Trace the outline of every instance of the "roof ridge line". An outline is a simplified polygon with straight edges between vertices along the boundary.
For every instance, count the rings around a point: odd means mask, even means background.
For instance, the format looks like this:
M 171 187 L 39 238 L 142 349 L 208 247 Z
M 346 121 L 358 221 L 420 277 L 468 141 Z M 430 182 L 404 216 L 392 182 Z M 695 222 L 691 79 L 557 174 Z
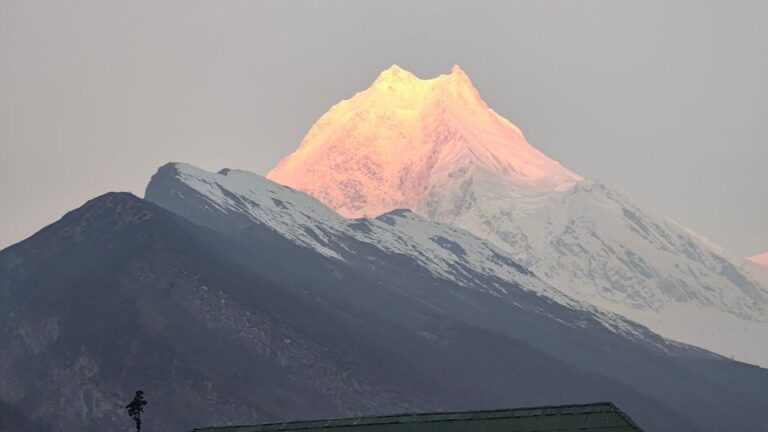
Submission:
M 193 429 L 193 432 L 202 432 L 208 430 L 218 430 L 231 428 L 289 426 L 299 424 L 319 424 L 343 421 L 356 422 L 351 424 L 341 425 L 333 425 L 333 427 L 358 426 L 369 424 L 388 424 L 382 422 L 377 423 L 373 421 L 391 418 L 405 417 L 409 418 L 473 414 L 486 414 L 522 411 L 553 409 L 579 408 L 599 406 L 608 406 L 612 412 L 623 414 L 622 418 L 627 421 L 633 427 L 637 428 L 637 425 L 611 402 L 596 402 L 592 403 L 559 405 L 530 406 L 513 408 L 504 408 L 481 410 L 445 411 L 387 414 L 379 415 L 348 417 L 342 417 L 327 419 L 296 420 L 247 425 L 213 426 Z M 283 430 L 295 430 L 308 429 L 309 425 L 299 428 L 279 428 Z M 441 419 L 431 421 L 451 421 L 456 419 Z M 508 416 L 500 418 L 507 418 L 516 416 Z M 517 416 L 521 418 L 530 416 Z M 362 420 L 366 422 L 356 423 Z M 423 420 L 424 423 L 431 420 Z M 471 419 L 459 419 L 463 420 L 473 420 Z M 398 423 L 393 421 L 387 423 Z

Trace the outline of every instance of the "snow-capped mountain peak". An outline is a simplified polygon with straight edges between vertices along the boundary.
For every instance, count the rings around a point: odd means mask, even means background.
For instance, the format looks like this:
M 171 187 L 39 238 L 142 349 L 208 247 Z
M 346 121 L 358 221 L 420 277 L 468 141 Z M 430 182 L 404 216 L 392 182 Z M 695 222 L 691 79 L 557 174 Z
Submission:
M 295 152 L 285 158 L 267 175 L 271 180 L 302 190 L 347 217 L 376 216 L 394 209 L 407 208 L 430 220 L 455 225 L 494 243 L 536 274 L 569 295 L 635 319 L 663 335 L 755 363 L 768 365 L 768 344 L 753 344 L 753 339 L 768 339 L 768 277 L 760 266 L 728 252 L 681 225 L 645 211 L 625 195 L 601 183 L 583 179 L 531 146 L 517 127 L 488 108 L 464 71 L 455 66 L 450 74 L 424 80 L 396 66 L 382 72 L 371 87 L 338 104 L 316 122 Z M 723 337 L 723 332 L 742 335 L 735 338 Z
M 380 73 L 371 86 L 372 90 L 398 95 L 401 98 L 413 101 L 424 100 L 428 93 L 442 93 L 443 97 L 452 95 L 473 96 L 469 100 L 480 103 L 484 103 L 480 97 L 479 93 L 472 83 L 468 76 L 458 65 L 454 65 L 449 74 L 443 74 L 431 79 L 421 79 L 411 72 L 404 69 L 397 65 L 393 65 Z
M 397 66 L 393 66 L 380 74 L 369 88 L 334 106 L 313 125 L 297 150 L 279 163 L 268 175 L 270 179 L 309 193 L 347 217 L 374 216 L 396 208 L 414 208 L 435 187 L 444 187 L 444 176 L 458 178 L 469 172 L 487 172 L 527 190 L 564 190 L 582 179 L 530 145 L 519 129 L 487 106 L 466 74 L 456 65 L 449 74 L 424 80 Z

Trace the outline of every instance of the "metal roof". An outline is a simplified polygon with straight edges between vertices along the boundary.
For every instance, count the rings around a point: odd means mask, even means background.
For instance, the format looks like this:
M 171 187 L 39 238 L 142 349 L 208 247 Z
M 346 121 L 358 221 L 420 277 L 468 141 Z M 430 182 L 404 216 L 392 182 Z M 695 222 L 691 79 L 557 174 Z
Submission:
M 565 432 L 575 431 L 586 432 L 592 431 L 611 432 L 642 432 L 641 428 L 610 402 L 588 404 L 521 408 L 483 411 L 421 413 L 335 419 L 273 423 L 259 425 L 212 427 L 194 429 L 194 432 L 272 432 L 317 430 L 319 432 Z

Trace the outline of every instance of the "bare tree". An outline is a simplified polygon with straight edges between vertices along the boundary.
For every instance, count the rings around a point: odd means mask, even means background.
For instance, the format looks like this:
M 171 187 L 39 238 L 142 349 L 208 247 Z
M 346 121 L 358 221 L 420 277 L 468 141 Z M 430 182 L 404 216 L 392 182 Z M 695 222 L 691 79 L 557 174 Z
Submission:
M 145 405 L 147 405 L 147 401 L 143 399 L 144 392 L 140 390 L 137 390 L 133 399 L 126 407 L 128 411 L 128 415 L 133 419 L 136 425 L 136 431 L 139 432 L 141 431 L 141 414 Z

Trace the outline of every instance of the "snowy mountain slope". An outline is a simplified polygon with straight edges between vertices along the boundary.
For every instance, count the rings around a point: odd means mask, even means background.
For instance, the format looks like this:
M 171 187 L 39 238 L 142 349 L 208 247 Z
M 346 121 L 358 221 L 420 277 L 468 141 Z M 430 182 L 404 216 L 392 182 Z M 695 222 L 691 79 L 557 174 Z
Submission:
M 620 193 L 596 182 L 584 180 L 568 191 L 522 197 L 512 200 L 507 197 L 497 199 L 479 198 L 471 186 L 458 195 L 443 196 L 445 201 L 436 200 L 415 209 L 428 218 L 460 226 L 507 249 L 515 259 L 555 286 L 574 297 L 628 317 L 663 335 L 753 363 L 768 366 L 768 344 L 757 343 L 762 340 L 768 341 L 768 293 L 757 269 L 744 269 L 745 263 L 685 228 L 671 221 L 649 215 Z M 435 204 L 467 209 L 459 214 L 443 213 Z
M 268 227 L 282 236 L 331 258 L 344 261 L 359 259 L 355 246 L 361 243 L 387 254 L 404 255 L 414 260 L 436 277 L 452 281 L 498 296 L 507 295 L 504 284 L 488 284 L 488 278 L 494 278 L 557 302 L 569 308 L 593 313 L 609 329 L 643 339 L 645 330 L 617 315 L 600 310 L 586 303 L 578 301 L 546 283 L 513 260 L 501 249 L 461 229 L 448 225 L 429 221 L 407 210 L 394 210 L 373 219 L 346 219 L 305 193 L 283 186 L 248 171 L 225 169 L 215 174 L 184 163 L 171 163 L 160 168 L 147 187 L 146 199 L 161 205 L 192 220 L 227 231 L 229 226 L 246 226 L 251 222 Z M 201 212 L 195 215 L 188 214 L 189 210 Z M 175 199 L 179 204 L 178 208 L 173 205 Z
M 430 218 L 462 226 L 512 250 L 516 258 L 558 286 L 568 286 L 568 292 L 593 303 L 626 305 L 630 309 L 659 311 L 669 303 L 693 303 L 726 311 L 742 318 L 760 320 L 768 318 L 768 293 L 736 267 L 727 254 L 690 231 L 670 221 L 650 216 L 621 194 L 597 182 L 583 181 L 568 191 L 516 200 L 503 199 L 496 202 L 489 199 L 478 199 L 471 188 L 465 191 L 466 202 L 461 202 L 455 197 L 445 197 L 450 204 L 468 210 L 453 217 L 427 204 L 416 209 Z
M 375 215 L 403 206 L 429 219 L 455 225 L 506 249 L 513 258 L 568 295 L 635 319 L 664 335 L 768 367 L 768 344 L 756 344 L 754 340 L 768 340 L 768 278 L 743 258 L 731 254 L 675 222 L 649 214 L 619 192 L 595 181 L 583 180 L 528 144 L 519 129 L 488 108 L 461 69 L 431 80 L 422 80 L 397 67 L 383 72 L 370 88 L 335 106 L 314 125 L 297 150 L 278 164 L 268 175 L 271 180 L 303 190 L 344 215 Z M 749 337 L 721 337 L 726 329 Z

